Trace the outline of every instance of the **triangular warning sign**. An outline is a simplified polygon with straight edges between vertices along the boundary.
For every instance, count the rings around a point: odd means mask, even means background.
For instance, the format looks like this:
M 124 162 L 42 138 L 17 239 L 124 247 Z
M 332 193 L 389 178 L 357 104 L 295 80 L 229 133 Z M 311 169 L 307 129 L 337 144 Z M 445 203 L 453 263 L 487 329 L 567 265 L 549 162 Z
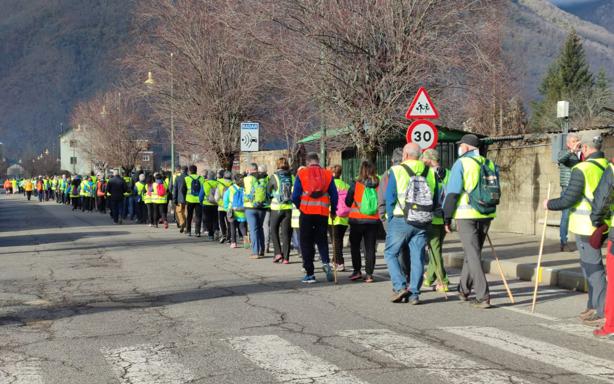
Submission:
M 405 115 L 406 119 L 435 119 L 439 118 L 439 114 L 428 93 L 424 87 L 420 87 L 417 93 L 409 107 Z

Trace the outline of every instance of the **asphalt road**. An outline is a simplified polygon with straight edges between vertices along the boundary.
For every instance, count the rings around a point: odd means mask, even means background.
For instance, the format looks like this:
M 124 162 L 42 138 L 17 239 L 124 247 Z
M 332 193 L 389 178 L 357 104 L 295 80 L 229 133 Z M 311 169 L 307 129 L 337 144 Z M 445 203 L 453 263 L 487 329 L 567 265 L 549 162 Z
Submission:
M 294 255 L 291 265 L 274 265 L 270 259 L 248 260 L 249 252 L 179 235 L 173 227 L 167 230 L 135 225 L 111 225 L 108 215 L 76 212 L 54 203 L 26 202 L 22 196 L 0 196 L 0 384 L 77 383 L 327 383 L 571 383 L 614 382 L 614 340 L 597 340 L 575 317 L 585 306 L 585 295 L 543 287 L 536 315 L 530 313 L 531 283 L 511 281 L 517 304 L 510 305 L 501 282 L 494 275 L 489 277 L 496 307 L 488 310 L 476 310 L 450 293 L 448 301 L 438 292 L 425 292 L 420 306 L 388 303 L 391 288 L 381 254 L 373 284 L 349 282 L 349 273 L 341 273 L 339 286 L 323 282 L 307 286 L 300 283 L 301 265 Z M 458 271 L 451 271 L 453 281 L 457 281 Z

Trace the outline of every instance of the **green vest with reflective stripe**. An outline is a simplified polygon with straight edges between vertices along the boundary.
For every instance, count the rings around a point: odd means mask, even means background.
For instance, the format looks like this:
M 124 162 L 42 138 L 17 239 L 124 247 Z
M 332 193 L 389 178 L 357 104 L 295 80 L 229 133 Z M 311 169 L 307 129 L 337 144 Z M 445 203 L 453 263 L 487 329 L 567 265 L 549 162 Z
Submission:
M 276 174 L 272 174 L 276 182 L 277 189 L 273 193 L 270 206 L 271 210 L 278 211 L 284 210 L 288 210 L 292 209 L 293 204 L 294 203 L 290 202 L 283 204 L 279 202 L 279 197 L 281 194 L 281 184 L 279 176 Z M 295 178 L 292 174 L 291 178 L 292 186 L 294 186 Z
M 194 196 L 193 196 L 191 192 L 192 190 L 192 181 L 194 180 L 198 180 L 200 184 L 201 189 L 204 188 L 204 178 L 195 174 L 190 175 L 186 176 L 185 180 L 186 190 L 186 194 L 185 198 L 187 203 L 200 203 L 198 195 Z
M 300 226 L 300 213 L 301 213 L 299 209 L 293 206 L 292 210 L 291 223 L 291 228 L 296 229 L 298 229 Z
M 336 215 L 335 220 L 331 220 L 330 216 L 329 215 L 328 224 L 331 225 L 339 225 L 348 226 L 349 224 L 349 217 L 341 217 L 337 216 Z M 348 191 L 350 187 L 349 185 L 342 180 L 335 177 L 334 182 L 336 187 L 338 191 Z
M 204 196 L 202 204 L 205 206 L 214 206 L 218 204 L 212 203 L 210 202 L 208 198 L 212 192 L 214 194 L 218 184 L 219 183 L 215 180 L 205 180 L 203 184 L 204 194 Z
M 137 196 L 141 197 L 141 200 L 144 201 L 143 194 L 144 196 L 145 185 L 143 182 L 139 181 L 138 180 L 135 184 L 135 187 L 137 192 Z
M 437 191 L 441 194 L 444 190 L 445 192 L 445 188 L 448 183 L 450 175 L 450 171 L 447 169 L 445 169 L 445 175 L 443 180 L 441 181 L 437 181 L 437 186 L 438 184 Z M 439 225 L 443 225 L 444 223 L 443 217 L 439 216 L 434 213 L 432 221 L 432 224 Z
M 389 170 L 394 174 L 397 190 L 397 201 L 393 213 L 394 217 L 404 217 L 404 211 L 403 213 L 405 195 L 410 183 L 410 176 L 406 170 L 400 165 L 395 165 Z M 416 160 L 408 160 L 402 163 L 406 165 L 417 175 L 421 175 L 425 168 L 425 165 L 422 161 Z M 435 193 L 436 179 L 433 169 L 429 169 L 426 179 L 427 184 L 431 191 L 431 193 Z
M 158 192 L 158 185 L 161 183 L 154 182 L 153 184 L 152 199 L 152 203 L 157 204 L 166 204 L 168 200 L 167 194 L 166 193 L 162 196 L 158 195 L 157 190 Z M 165 188 L 166 191 L 168 188 L 165 181 L 163 181 L 162 184 Z
M 482 214 L 471 206 L 469 200 L 469 193 L 473 191 L 477 186 L 479 181 L 481 166 L 477 164 L 474 160 L 468 157 L 463 157 L 457 160 L 461 162 L 463 169 L 463 191 L 459 197 L 456 210 L 454 215 L 454 219 L 483 219 L 496 217 L 496 213 L 494 213 L 487 215 Z M 487 160 L 484 157 L 480 156 L 473 157 L 481 163 Z M 495 165 L 491 160 L 489 163 L 489 168 L 494 171 L 495 169 Z
M 573 206 L 570 210 L 569 231 L 575 234 L 589 236 L 593 233 L 596 228 L 591 223 L 590 216 L 592 209 L 591 204 L 594 198 L 594 193 L 600 181 L 605 168 L 608 166 L 608 160 L 604 158 L 592 159 L 582 162 L 573 167 L 572 171 L 576 169 L 582 172 L 584 179 L 584 189 L 582 199 Z M 605 222 L 610 225 L 610 219 Z
M 217 201 L 218 205 L 218 211 L 226 212 L 225 211 L 223 199 L 223 195 L 225 191 L 226 190 L 231 187 L 233 183 L 232 182 L 231 180 L 223 179 L 218 179 L 218 184 L 216 188 L 218 197 L 219 197 Z
M 149 204 L 153 202 L 153 198 L 155 191 L 152 190 L 151 195 L 148 194 L 148 190 L 149 186 L 146 184 L 144 184 L 143 189 L 143 201 L 145 204 Z

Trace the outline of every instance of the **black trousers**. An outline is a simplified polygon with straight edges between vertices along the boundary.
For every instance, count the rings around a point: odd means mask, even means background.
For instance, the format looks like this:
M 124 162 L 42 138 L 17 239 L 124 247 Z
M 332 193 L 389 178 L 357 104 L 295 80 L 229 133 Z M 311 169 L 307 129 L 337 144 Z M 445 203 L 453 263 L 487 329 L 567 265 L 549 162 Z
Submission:
M 32 192 L 33 191 L 26 191 L 27 200 L 31 200 Z
M 98 211 L 101 213 L 106 213 L 106 199 L 103 197 L 105 196 L 101 196 L 96 198 L 97 206 Z
M 241 237 L 245 237 L 247 233 L 247 223 L 245 222 L 239 222 L 235 220 L 234 220 L 229 223 L 230 225 L 230 235 L 231 243 L 237 243 L 237 231 L 239 231 Z
M 379 223 L 375 222 L 373 223 L 350 223 L 350 235 L 349 235 L 353 269 L 356 272 L 360 272 L 362 269 L 361 244 L 364 239 L 365 257 L 365 270 L 368 275 L 373 275 L 375 263 L 376 243 Z
M 218 211 L 218 219 L 221 236 L 227 240 L 230 240 L 230 224 L 228 221 L 227 216 L 227 212 L 225 211 Z
M 333 249 L 333 256 L 335 259 L 336 264 L 345 264 L 343 253 L 343 243 L 344 237 L 348 227 L 345 225 L 330 225 L 329 228 L 329 235 L 332 239 L 334 236 Z
M 156 205 L 158 204 L 149 203 L 147 204 L 146 204 L 148 216 L 148 224 L 153 225 L 157 225 L 158 217 L 157 219 L 158 213 Z
M 273 244 L 274 252 L 275 255 L 282 255 L 285 260 L 289 260 L 292 232 L 291 223 L 292 209 L 288 209 L 286 210 L 271 210 L 270 215 L 270 237 Z
M 209 236 L 214 236 L 215 231 L 218 229 L 218 215 L 217 206 L 213 205 L 202 205 L 203 213 L 203 219 L 205 228 L 207 231 Z
M 153 204 L 155 207 L 155 213 L 156 211 L 155 218 L 155 224 L 157 225 L 160 218 L 162 219 L 164 223 L 168 223 L 167 215 L 168 209 L 168 205 L 167 203 L 164 203 L 160 204 Z
M 187 233 L 191 233 L 192 220 L 194 220 L 195 224 L 195 233 L 199 235 L 201 231 L 202 215 L 202 205 L 199 203 L 187 203 L 187 208 L 186 229 Z
M 303 266 L 306 272 L 309 276 L 314 274 L 314 266 L 313 262 L 315 254 L 315 247 L 317 246 L 323 264 L 328 264 L 330 260 L 329 255 L 327 233 L 328 221 L 328 217 L 319 215 L 310 215 L 301 213 L 299 220 L 300 232 L 300 241 L 301 253 L 303 260 Z

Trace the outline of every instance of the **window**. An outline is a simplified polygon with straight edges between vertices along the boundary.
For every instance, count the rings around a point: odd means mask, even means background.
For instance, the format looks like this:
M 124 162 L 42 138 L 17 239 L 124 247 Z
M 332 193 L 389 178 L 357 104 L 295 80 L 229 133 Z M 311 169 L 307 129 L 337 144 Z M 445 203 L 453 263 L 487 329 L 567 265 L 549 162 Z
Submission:
M 77 164 L 77 158 L 75 157 L 71 157 L 70 160 L 70 164 Z
M 149 162 L 150 160 L 150 156 L 148 155 L 143 155 L 142 160 L 144 162 Z
M 69 145 L 72 149 L 73 148 L 77 146 L 77 141 L 75 140 L 70 140 Z

